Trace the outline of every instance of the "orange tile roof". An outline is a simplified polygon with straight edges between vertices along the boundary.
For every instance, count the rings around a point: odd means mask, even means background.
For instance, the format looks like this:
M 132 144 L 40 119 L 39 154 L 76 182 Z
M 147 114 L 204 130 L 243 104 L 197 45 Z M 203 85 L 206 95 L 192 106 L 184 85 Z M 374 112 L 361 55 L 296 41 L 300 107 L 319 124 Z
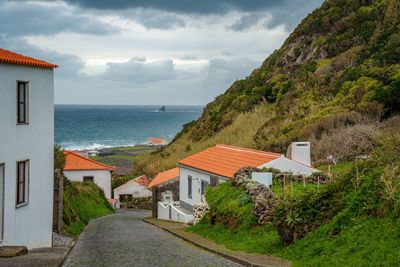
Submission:
M 274 160 L 282 156 L 281 154 L 261 151 L 225 145 L 216 145 L 216 146 L 192 155 L 179 161 L 178 164 L 190 167 L 221 176 L 233 179 L 235 174 L 240 168 L 247 167 L 257 167 Z
M 82 156 L 74 152 L 70 151 L 64 151 L 65 156 L 66 155 L 64 171 L 83 170 L 106 170 L 113 171 L 117 169 L 113 166 L 110 166 L 90 159 Z
M 57 68 L 58 66 L 54 64 L 49 63 L 45 61 L 29 57 L 9 51 L 5 49 L 0 48 L 0 63 L 5 63 L 21 65 L 25 65 L 44 68 Z
M 142 175 L 129 181 L 114 189 L 115 190 L 117 190 L 125 187 L 126 186 L 132 184 L 130 183 L 135 183 L 145 187 L 149 186 L 150 180 L 146 175 Z
M 150 179 L 145 175 L 141 175 L 143 176 L 140 176 L 132 180 L 133 181 L 139 184 L 140 185 L 147 187 L 149 185 L 150 181 Z
M 157 138 L 148 138 L 148 142 L 155 145 L 160 145 L 167 144 L 167 141 L 165 139 Z
M 154 186 L 159 185 L 166 182 L 170 181 L 178 177 L 179 177 L 179 168 L 178 167 L 162 172 L 160 172 L 151 182 L 148 186 L 148 188 L 150 188 Z

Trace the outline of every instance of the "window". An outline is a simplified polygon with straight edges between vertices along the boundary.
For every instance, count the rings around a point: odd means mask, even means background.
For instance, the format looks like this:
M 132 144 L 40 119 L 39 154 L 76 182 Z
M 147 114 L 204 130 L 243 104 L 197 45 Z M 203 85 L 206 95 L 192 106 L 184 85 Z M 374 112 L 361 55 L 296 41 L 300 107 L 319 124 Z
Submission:
M 192 176 L 189 175 L 188 178 L 188 197 L 191 198 L 192 198 Z
M 16 203 L 17 207 L 19 207 L 28 203 L 28 193 L 29 173 L 29 161 L 28 160 L 24 161 L 17 162 L 17 188 Z
M 18 81 L 17 84 L 17 123 L 20 124 L 27 124 L 28 122 L 28 82 L 24 82 Z
M 94 177 L 92 176 L 84 176 L 83 179 L 84 182 L 93 182 L 94 181 Z
M 206 181 L 203 181 L 202 179 L 201 184 L 201 193 L 202 197 L 204 195 L 206 190 L 209 185 L 210 184 Z
M 211 176 L 210 179 L 210 186 L 214 187 L 217 186 L 219 181 L 217 180 L 219 180 L 217 176 Z

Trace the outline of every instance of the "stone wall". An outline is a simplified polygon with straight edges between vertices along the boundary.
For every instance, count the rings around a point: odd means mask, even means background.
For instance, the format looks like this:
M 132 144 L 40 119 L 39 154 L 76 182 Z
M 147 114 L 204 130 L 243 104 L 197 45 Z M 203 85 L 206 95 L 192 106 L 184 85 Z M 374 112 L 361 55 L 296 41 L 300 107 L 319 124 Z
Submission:
M 273 219 L 272 211 L 274 206 L 276 202 L 276 198 L 274 194 L 271 189 L 267 186 L 259 183 L 251 179 L 251 172 L 260 172 L 260 169 L 252 168 L 243 168 L 235 174 L 235 179 L 231 184 L 236 187 L 241 187 L 243 186 L 246 192 L 251 198 L 253 206 L 253 213 L 258 219 L 258 224 L 263 225 L 272 221 Z
M 198 223 L 205 215 L 209 210 L 210 208 L 208 204 L 205 199 L 204 197 L 202 201 L 202 202 L 193 206 L 193 223 L 194 225 Z

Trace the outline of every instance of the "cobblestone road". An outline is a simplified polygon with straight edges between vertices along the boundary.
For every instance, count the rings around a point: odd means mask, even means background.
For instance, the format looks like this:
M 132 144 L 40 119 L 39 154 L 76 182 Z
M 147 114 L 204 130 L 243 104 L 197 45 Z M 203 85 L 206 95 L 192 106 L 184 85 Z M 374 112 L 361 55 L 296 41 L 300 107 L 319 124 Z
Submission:
M 104 217 L 91 221 L 79 239 L 65 262 L 64 267 L 87 266 L 99 267 L 106 266 L 186 266 L 192 267 L 217 266 L 242 266 L 226 259 L 197 248 L 186 242 L 156 227 L 143 222 L 142 218 L 149 216 L 151 213 L 139 211 L 124 211 L 113 215 Z

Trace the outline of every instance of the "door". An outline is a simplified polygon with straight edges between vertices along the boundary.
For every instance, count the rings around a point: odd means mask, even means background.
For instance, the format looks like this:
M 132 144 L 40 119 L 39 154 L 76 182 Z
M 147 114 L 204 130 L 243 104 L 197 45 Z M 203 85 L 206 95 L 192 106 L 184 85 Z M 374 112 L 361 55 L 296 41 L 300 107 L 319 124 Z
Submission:
M 4 177 L 5 175 L 4 170 L 5 172 L 4 164 L 0 164 L 0 243 L 3 239 L 3 235 L 4 213 Z

